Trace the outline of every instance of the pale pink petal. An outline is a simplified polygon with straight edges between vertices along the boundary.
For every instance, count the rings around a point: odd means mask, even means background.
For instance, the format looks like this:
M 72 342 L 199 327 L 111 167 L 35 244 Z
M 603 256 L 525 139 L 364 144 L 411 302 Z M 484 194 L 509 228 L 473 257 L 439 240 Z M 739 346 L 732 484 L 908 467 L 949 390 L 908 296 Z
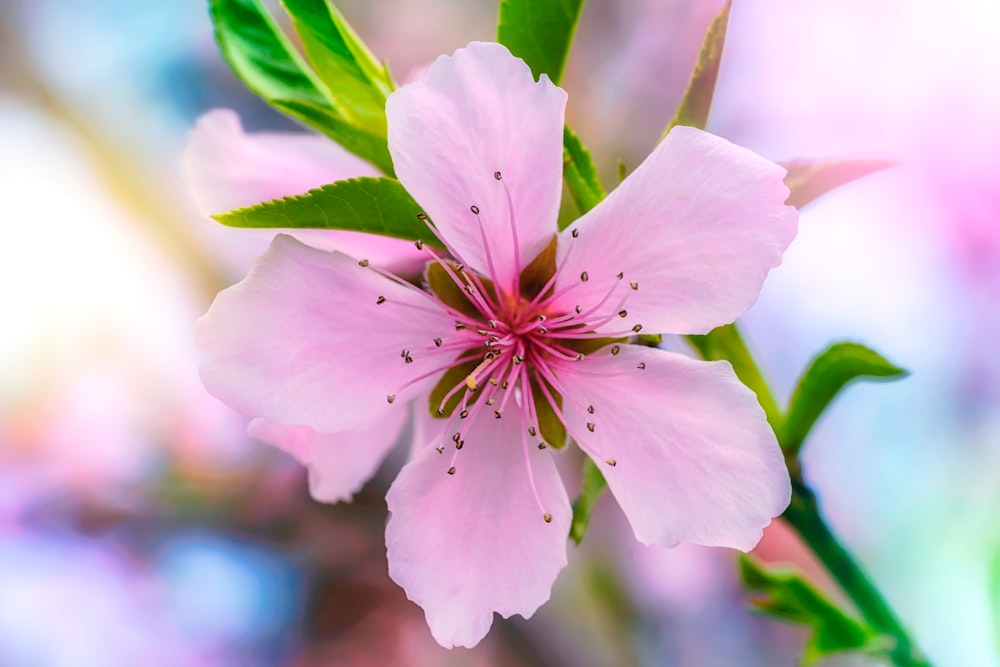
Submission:
M 248 134 L 244 132 L 237 114 L 229 109 L 215 109 L 201 116 L 191 133 L 182 158 L 183 171 L 200 212 L 207 216 L 286 196 L 299 194 L 328 183 L 353 177 L 381 175 L 376 168 L 347 151 L 328 138 L 313 134 L 266 132 Z
M 548 598 L 557 574 L 566 565 L 566 542 L 572 511 L 549 449 L 542 452 L 533 445 L 527 450 L 542 507 L 537 503 L 529 481 L 520 426 L 515 409 L 509 409 L 502 420 L 484 412 L 463 434 L 464 447 L 456 452 L 449 433 L 443 437 L 444 454 L 432 447 L 421 446 L 414 459 L 403 468 L 386 496 L 391 516 L 386 531 L 390 575 L 425 612 L 432 634 L 442 646 L 475 646 L 492 626 L 494 611 L 507 618 L 516 613 L 528 618 Z M 543 520 L 544 511 L 552 515 L 550 524 Z M 446 474 L 452 464 L 456 469 L 453 475 Z
M 499 44 L 474 43 L 450 56 L 441 56 L 430 68 L 426 81 L 405 85 L 390 96 L 387 103 L 388 143 L 398 178 L 431 218 L 444 237 L 473 268 L 487 275 L 490 258 L 504 286 L 510 285 L 518 265 L 523 267 L 548 243 L 555 232 L 561 190 L 563 121 L 567 95 L 544 76 L 536 84 L 528 67 Z M 488 259 L 473 206 L 477 208 L 490 247 Z M 493 177 L 499 171 L 503 180 Z
M 182 171 L 199 212 L 205 217 L 287 196 L 298 195 L 334 181 L 363 176 L 380 176 L 378 170 L 325 137 L 310 134 L 266 132 L 246 134 L 242 128 L 237 113 L 227 109 L 215 109 L 200 117 L 191 133 L 182 158 Z M 409 241 L 356 232 L 296 229 L 289 232 L 303 242 L 322 249 L 338 250 L 352 256 L 367 258 L 377 264 L 407 271 L 424 258 Z M 275 230 L 245 230 L 244 234 L 255 234 L 270 239 Z
M 436 349 L 432 340 L 457 335 L 453 321 L 426 295 L 396 283 L 342 253 L 320 251 L 280 234 L 242 282 L 221 292 L 197 326 L 198 345 L 209 354 L 201 369 L 202 379 L 208 391 L 238 411 L 287 424 L 305 425 L 325 433 L 363 428 L 390 410 L 405 411 L 407 399 L 430 389 L 438 373 L 403 389 L 405 384 L 443 364 L 440 355 L 431 359 L 426 351 Z M 406 363 L 402 350 L 409 350 L 412 363 Z M 387 395 L 399 395 L 390 406 Z M 378 305 L 379 296 L 387 300 Z
M 755 302 L 768 271 L 781 263 L 782 254 L 797 231 L 797 212 L 783 203 L 789 194 L 782 181 L 785 170 L 746 149 L 698 129 L 676 126 L 646 160 L 599 205 L 561 234 L 558 257 L 567 261 L 558 286 L 578 285 L 560 300 L 564 309 L 597 304 L 604 297 L 620 272 L 624 275 L 610 304 L 614 307 L 624 296 L 627 328 L 639 323 L 647 332 L 702 333 L 734 320 Z M 605 331 L 623 328 L 618 319 L 601 328 Z M 628 289 L 631 281 L 638 283 L 638 290 Z M 579 279 L 586 271 L 589 282 Z
M 320 433 L 307 426 L 288 426 L 268 419 L 254 419 L 248 426 L 249 435 L 285 450 L 308 468 L 310 492 L 314 500 L 330 503 L 350 500 L 374 474 L 397 440 L 408 415 L 402 410 L 393 410 L 366 429 L 330 434 Z
M 758 542 L 764 527 L 784 510 L 790 500 L 790 482 L 781 451 L 754 394 L 737 379 L 728 362 L 703 362 L 660 350 L 623 344 L 618 355 L 593 355 L 561 373 L 567 419 L 573 436 L 600 468 L 641 543 L 673 546 L 682 541 L 749 550 Z

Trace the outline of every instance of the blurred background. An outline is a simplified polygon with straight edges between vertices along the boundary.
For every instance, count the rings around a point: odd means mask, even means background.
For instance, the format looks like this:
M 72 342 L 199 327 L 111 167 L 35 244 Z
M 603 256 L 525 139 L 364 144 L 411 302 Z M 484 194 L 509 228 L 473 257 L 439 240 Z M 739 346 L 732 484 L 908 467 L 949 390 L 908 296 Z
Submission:
M 268 239 L 222 228 L 196 212 L 178 167 L 186 138 L 198 115 L 217 107 L 237 109 L 247 130 L 298 130 L 246 91 L 218 56 L 203 0 L 0 0 L 0 538 L 0 666 L 577 665 L 794 666 L 806 635 L 799 629 L 751 615 L 735 576 L 733 552 L 705 548 L 651 549 L 637 546 L 614 503 L 604 498 L 583 547 L 575 548 L 550 600 L 530 622 L 501 620 L 477 649 L 446 651 L 433 643 L 420 612 L 385 575 L 383 496 L 402 458 L 395 455 L 351 505 L 326 506 L 309 499 L 303 471 L 289 456 L 245 437 L 245 420 L 206 394 L 198 380 L 192 326 L 219 289 L 240 279 Z M 805 468 L 830 522 L 869 570 L 927 653 L 941 666 L 1000 666 L 1000 40 L 1000 5 L 994 0 L 815 0 L 736 0 L 710 130 L 774 159 L 858 156 L 889 157 L 901 165 L 843 188 L 804 209 L 798 237 L 743 324 L 782 398 L 811 357 L 834 339 L 862 341 L 913 373 L 902 383 L 852 386 L 821 421 L 807 445 Z M 568 120 L 591 148 L 607 183 L 614 183 L 618 159 L 633 169 L 655 143 L 678 103 L 718 0 L 589 0 L 567 70 Z M 437 55 L 494 34 L 496 3 L 449 0 L 341 0 L 339 7 L 399 80 Z M 815 567 L 778 521 L 758 548 L 761 557 Z M 827 665 L 872 664 L 856 658 L 833 658 Z

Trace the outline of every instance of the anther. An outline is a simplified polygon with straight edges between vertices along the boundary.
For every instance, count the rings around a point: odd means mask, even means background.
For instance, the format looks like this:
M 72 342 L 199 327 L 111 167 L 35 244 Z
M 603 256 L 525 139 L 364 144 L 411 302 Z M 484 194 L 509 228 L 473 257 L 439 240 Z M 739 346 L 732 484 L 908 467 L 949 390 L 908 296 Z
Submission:
M 416 217 L 420 220 L 427 220 L 428 218 L 428 216 L 427 215 L 423 213 L 419 213 Z
M 571 232 L 571 236 L 574 238 L 578 238 L 579 234 L 579 230 L 577 229 L 573 229 Z
M 422 250 L 424 245 L 423 239 L 419 239 L 415 241 L 415 246 L 418 250 Z
M 623 318 L 627 317 L 627 310 L 623 309 L 618 312 L 619 317 Z
M 547 448 L 547 444 L 544 442 L 539 442 L 538 444 L 538 448 L 539 450 L 543 450 Z
M 456 450 L 460 450 L 463 448 L 464 444 L 464 440 L 459 440 L 456 444 L 455 446 Z
M 475 205 L 471 205 L 470 209 L 473 214 L 477 215 L 480 213 L 480 209 Z
M 582 312 L 582 306 L 578 305 L 576 305 L 574 311 L 575 309 L 576 314 L 581 314 Z
M 630 284 L 630 288 L 633 290 L 638 290 L 639 285 L 637 281 L 631 281 Z
M 403 349 L 401 352 L 401 358 L 405 358 L 410 355 L 410 351 L 406 349 Z
M 447 474 L 452 475 L 454 475 L 456 471 L 456 469 L 454 465 L 447 470 Z
M 440 447 L 440 446 L 436 448 L 436 450 L 439 454 L 443 454 L 444 452 L 444 447 Z
M 499 384 L 499 382 L 496 378 L 492 377 L 491 377 L 489 381 L 491 385 L 496 386 L 500 385 Z
M 434 341 L 435 346 L 439 347 L 443 344 L 443 340 L 440 338 L 435 338 Z
M 367 259 L 362 259 L 357 263 L 362 267 L 368 267 L 369 265 L 369 260 Z
M 467 294 L 472 295 L 474 294 L 474 288 L 470 285 L 467 284 L 464 289 L 464 290 Z
M 396 395 L 394 394 L 390 394 L 388 395 L 387 396 L 387 401 L 390 405 L 391 404 L 396 400 Z
M 502 415 L 500 412 L 501 411 L 494 411 L 495 418 L 497 419 L 501 419 Z
M 538 322 L 543 322 L 546 320 L 546 316 L 543 314 L 539 314 L 536 318 Z
M 376 300 L 376 304 L 380 305 L 386 301 L 386 298 L 383 296 L 378 296 Z
M 589 276 L 587 272 L 585 271 L 583 272 L 582 272 L 580 276 L 580 280 L 583 282 L 587 282 L 589 280 Z
M 490 327 L 495 329 L 498 327 L 499 323 L 497 320 L 491 319 L 487 321 Z
M 580 361 L 584 360 L 584 356 L 586 356 L 582 353 L 578 353 L 576 357 L 577 362 L 578 361 Z
M 489 335 L 489 332 L 485 330 L 481 329 L 477 329 L 476 331 L 477 335 L 483 336 L 485 337 Z
M 456 322 L 455 327 L 456 331 L 460 331 L 465 329 L 466 327 L 465 325 L 460 322 Z
M 551 514 L 547 512 L 543 514 L 543 520 L 547 523 L 551 523 L 553 518 Z
M 548 333 L 548 329 L 546 327 L 542 326 L 540 328 L 539 326 L 538 332 L 543 335 Z
M 436 414 L 439 416 L 444 416 L 445 414 L 445 410 L 441 407 L 439 406 L 436 410 Z
M 615 345 L 611 348 L 611 352 L 612 356 L 619 354 L 620 350 L 620 345 Z
M 520 365 L 524 361 L 524 357 L 521 355 L 514 355 L 513 359 L 513 363 L 516 365 Z
M 534 436 L 532 437 L 536 436 L 537 432 L 536 428 L 533 426 L 529 426 L 528 431 L 529 435 Z
M 464 269 L 464 264 L 460 263 L 456 264 L 454 268 L 456 272 L 456 273 L 460 273 L 465 270 Z
M 495 402 L 494 398 L 491 397 L 485 401 L 486 405 L 491 406 L 495 403 Z
M 461 439 L 460 432 L 453 433 L 452 440 L 457 443 Z
M 640 362 L 637 367 L 638 369 L 643 370 L 647 367 L 646 366 L 645 362 Z
M 408 356 L 404 357 L 404 362 L 407 364 L 413 363 L 414 360 L 413 359 L 411 356 L 407 355 Z
M 596 425 L 592 422 L 588 422 L 586 425 L 587 429 L 592 433 L 595 432 Z
M 595 409 L 593 405 L 588 405 L 587 410 L 587 411 L 589 414 L 593 414 L 595 413 Z
M 505 380 L 501 383 L 501 388 L 503 389 L 507 389 L 509 386 L 509 381 Z
M 500 171 L 495 171 L 493 175 L 495 179 L 499 181 L 500 180 L 502 179 L 502 175 Z
M 462 410 L 460 413 L 460 418 L 464 419 L 468 417 L 469 413 L 468 410 Z
M 636 324 L 632 329 L 633 331 L 637 333 L 641 331 L 642 327 L 642 325 L 640 324 Z
M 611 458 L 606 460 L 606 464 L 612 467 L 615 467 L 617 463 L 615 459 Z
M 623 272 L 619 272 L 616 277 L 620 280 L 624 278 L 624 274 Z

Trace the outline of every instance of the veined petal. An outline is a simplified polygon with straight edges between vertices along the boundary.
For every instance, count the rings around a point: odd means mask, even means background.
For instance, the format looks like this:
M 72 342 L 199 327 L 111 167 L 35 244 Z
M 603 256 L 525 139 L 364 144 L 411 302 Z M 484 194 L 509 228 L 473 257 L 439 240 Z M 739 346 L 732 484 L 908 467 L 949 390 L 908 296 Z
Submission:
M 624 344 L 616 356 L 593 357 L 561 372 L 567 420 L 576 442 L 596 461 L 640 542 L 674 547 L 680 541 L 750 550 L 760 538 L 764 527 L 790 503 L 790 480 L 778 443 L 753 393 L 738 381 L 728 362 L 703 362 L 660 350 Z M 593 405 L 593 414 L 584 408 Z
M 199 211 L 206 216 L 231 210 L 286 196 L 299 194 L 328 183 L 353 177 L 381 175 L 373 166 L 350 153 L 327 138 L 312 134 L 267 132 L 248 134 L 244 132 L 237 114 L 230 109 L 213 109 L 200 117 L 190 135 L 182 159 L 183 171 Z
M 443 359 L 424 353 L 434 348 L 433 339 L 454 334 L 454 323 L 437 302 L 374 271 L 342 253 L 320 251 L 280 234 L 243 281 L 221 292 L 197 326 L 198 345 L 209 354 L 201 369 L 202 380 L 209 392 L 238 411 L 287 424 L 306 425 L 318 431 L 330 433 L 364 428 L 390 410 L 406 411 L 407 398 L 429 391 L 439 373 L 415 382 L 417 378 L 434 370 Z M 387 400 L 388 394 L 399 394 L 391 405 Z
M 316 501 L 331 503 L 350 500 L 374 474 L 397 440 L 407 417 L 404 410 L 393 410 L 369 427 L 362 430 L 329 434 L 317 432 L 307 426 L 289 426 L 267 419 L 254 419 L 248 426 L 248 435 L 283 449 L 308 468 L 310 493 Z
M 755 302 L 768 271 L 778 265 L 797 228 L 797 212 L 783 203 L 789 194 L 782 181 L 785 169 L 727 141 L 692 127 L 676 126 L 645 161 L 600 204 L 561 234 L 557 256 L 566 263 L 558 285 L 581 283 L 562 298 L 566 309 L 581 303 L 584 308 L 602 300 L 618 273 L 625 274 L 613 302 L 625 298 L 629 326 L 640 323 L 647 332 L 705 333 L 717 326 L 731 322 Z M 579 283 L 582 272 L 588 273 L 589 282 Z M 611 330 L 619 323 L 613 322 L 600 329 Z M 638 289 L 629 291 L 629 282 L 636 282 Z
M 439 57 L 431 67 L 426 80 L 407 85 L 390 95 L 387 102 L 388 144 L 399 179 L 429 215 L 443 237 L 471 267 L 487 275 L 491 261 L 502 284 L 509 285 L 516 275 L 516 266 L 524 267 L 544 248 L 555 232 L 561 191 L 562 139 L 566 94 L 544 76 L 536 84 L 528 66 L 501 45 L 473 42 L 453 55 Z M 483 233 L 488 240 L 489 259 L 483 243 Z
M 513 408 L 500 421 L 483 412 L 462 435 L 465 446 L 456 452 L 449 433 L 442 436 L 443 454 L 433 446 L 420 446 L 413 460 L 404 467 L 386 495 L 390 514 L 386 535 L 390 576 L 405 589 L 408 597 L 423 608 L 433 636 L 443 646 L 475 646 L 492 626 L 494 611 L 507 618 L 516 613 L 528 618 L 548 598 L 557 574 L 567 563 L 566 543 L 571 517 L 570 504 L 549 449 L 541 452 L 533 444 L 526 450 L 541 505 L 536 501 L 527 470 L 520 423 Z M 551 514 L 551 523 L 543 520 L 543 512 Z M 454 465 L 454 474 L 446 472 Z

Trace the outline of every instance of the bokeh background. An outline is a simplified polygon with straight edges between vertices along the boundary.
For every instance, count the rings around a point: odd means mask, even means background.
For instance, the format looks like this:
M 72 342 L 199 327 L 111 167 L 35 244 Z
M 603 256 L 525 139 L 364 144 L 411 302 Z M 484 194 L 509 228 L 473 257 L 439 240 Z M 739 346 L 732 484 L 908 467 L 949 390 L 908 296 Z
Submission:
M 432 641 L 419 611 L 385 575 L 383 495 L 401 459 L 392 458 L 351 505 L 325 506 L 309 500 L 303 472 L 288 456 L 244 436 L 244 420 L 206 394 L 199 383 L 191 327 L 219 289 L 238 280 L 268 240 L 223 228 L 197 215 L 178 167 L 187 134 L 199 115 L 216 106 L 237 109 L 249 130 L 297 130 L 242 88 L 218 55 L 202 0 L 0 0 L 0 666 L 573 665 L 783 666 L 796 664 L 804 631 L 750 614 L 728 551 L 699 548 L 647 549 L 635 544 L 614 503 L 606 499 L 548 603 L 531 621 L 498 619 L 489 638 L 474 650 L 445 651 Z M 901 165 L 843 188 L 804 209 L 798 238 L 743 321 L 749 338 L 783 398 L 810 357 L 834 339 L 863 341 L 912 372 L 903 383 L 852 386 L 821 421 L 807 445 L 805 469 L 833 526 L 872 574 L 925 650 L 942 667 L 1000 666 L 1000 39 L 1000 5 L 994 0 L 736 0 L 710 129 L 775 160 L 833 156 L 887 156 Z M 589 0 L 568 69 L 569 121 L 589 145 L 610 184 L 619 159 L 634 168 L 654 144 L 678 102 L 718 0 Z M 344 0 L 338 5 L 399 80 L 440 54 L 494 34 L 496 3 L 449 0 Z M 778 521 L 758 549 L 762 557 L 815 567 Z M 833 658 L 829 665 L 871 664 L 856 658 Z

